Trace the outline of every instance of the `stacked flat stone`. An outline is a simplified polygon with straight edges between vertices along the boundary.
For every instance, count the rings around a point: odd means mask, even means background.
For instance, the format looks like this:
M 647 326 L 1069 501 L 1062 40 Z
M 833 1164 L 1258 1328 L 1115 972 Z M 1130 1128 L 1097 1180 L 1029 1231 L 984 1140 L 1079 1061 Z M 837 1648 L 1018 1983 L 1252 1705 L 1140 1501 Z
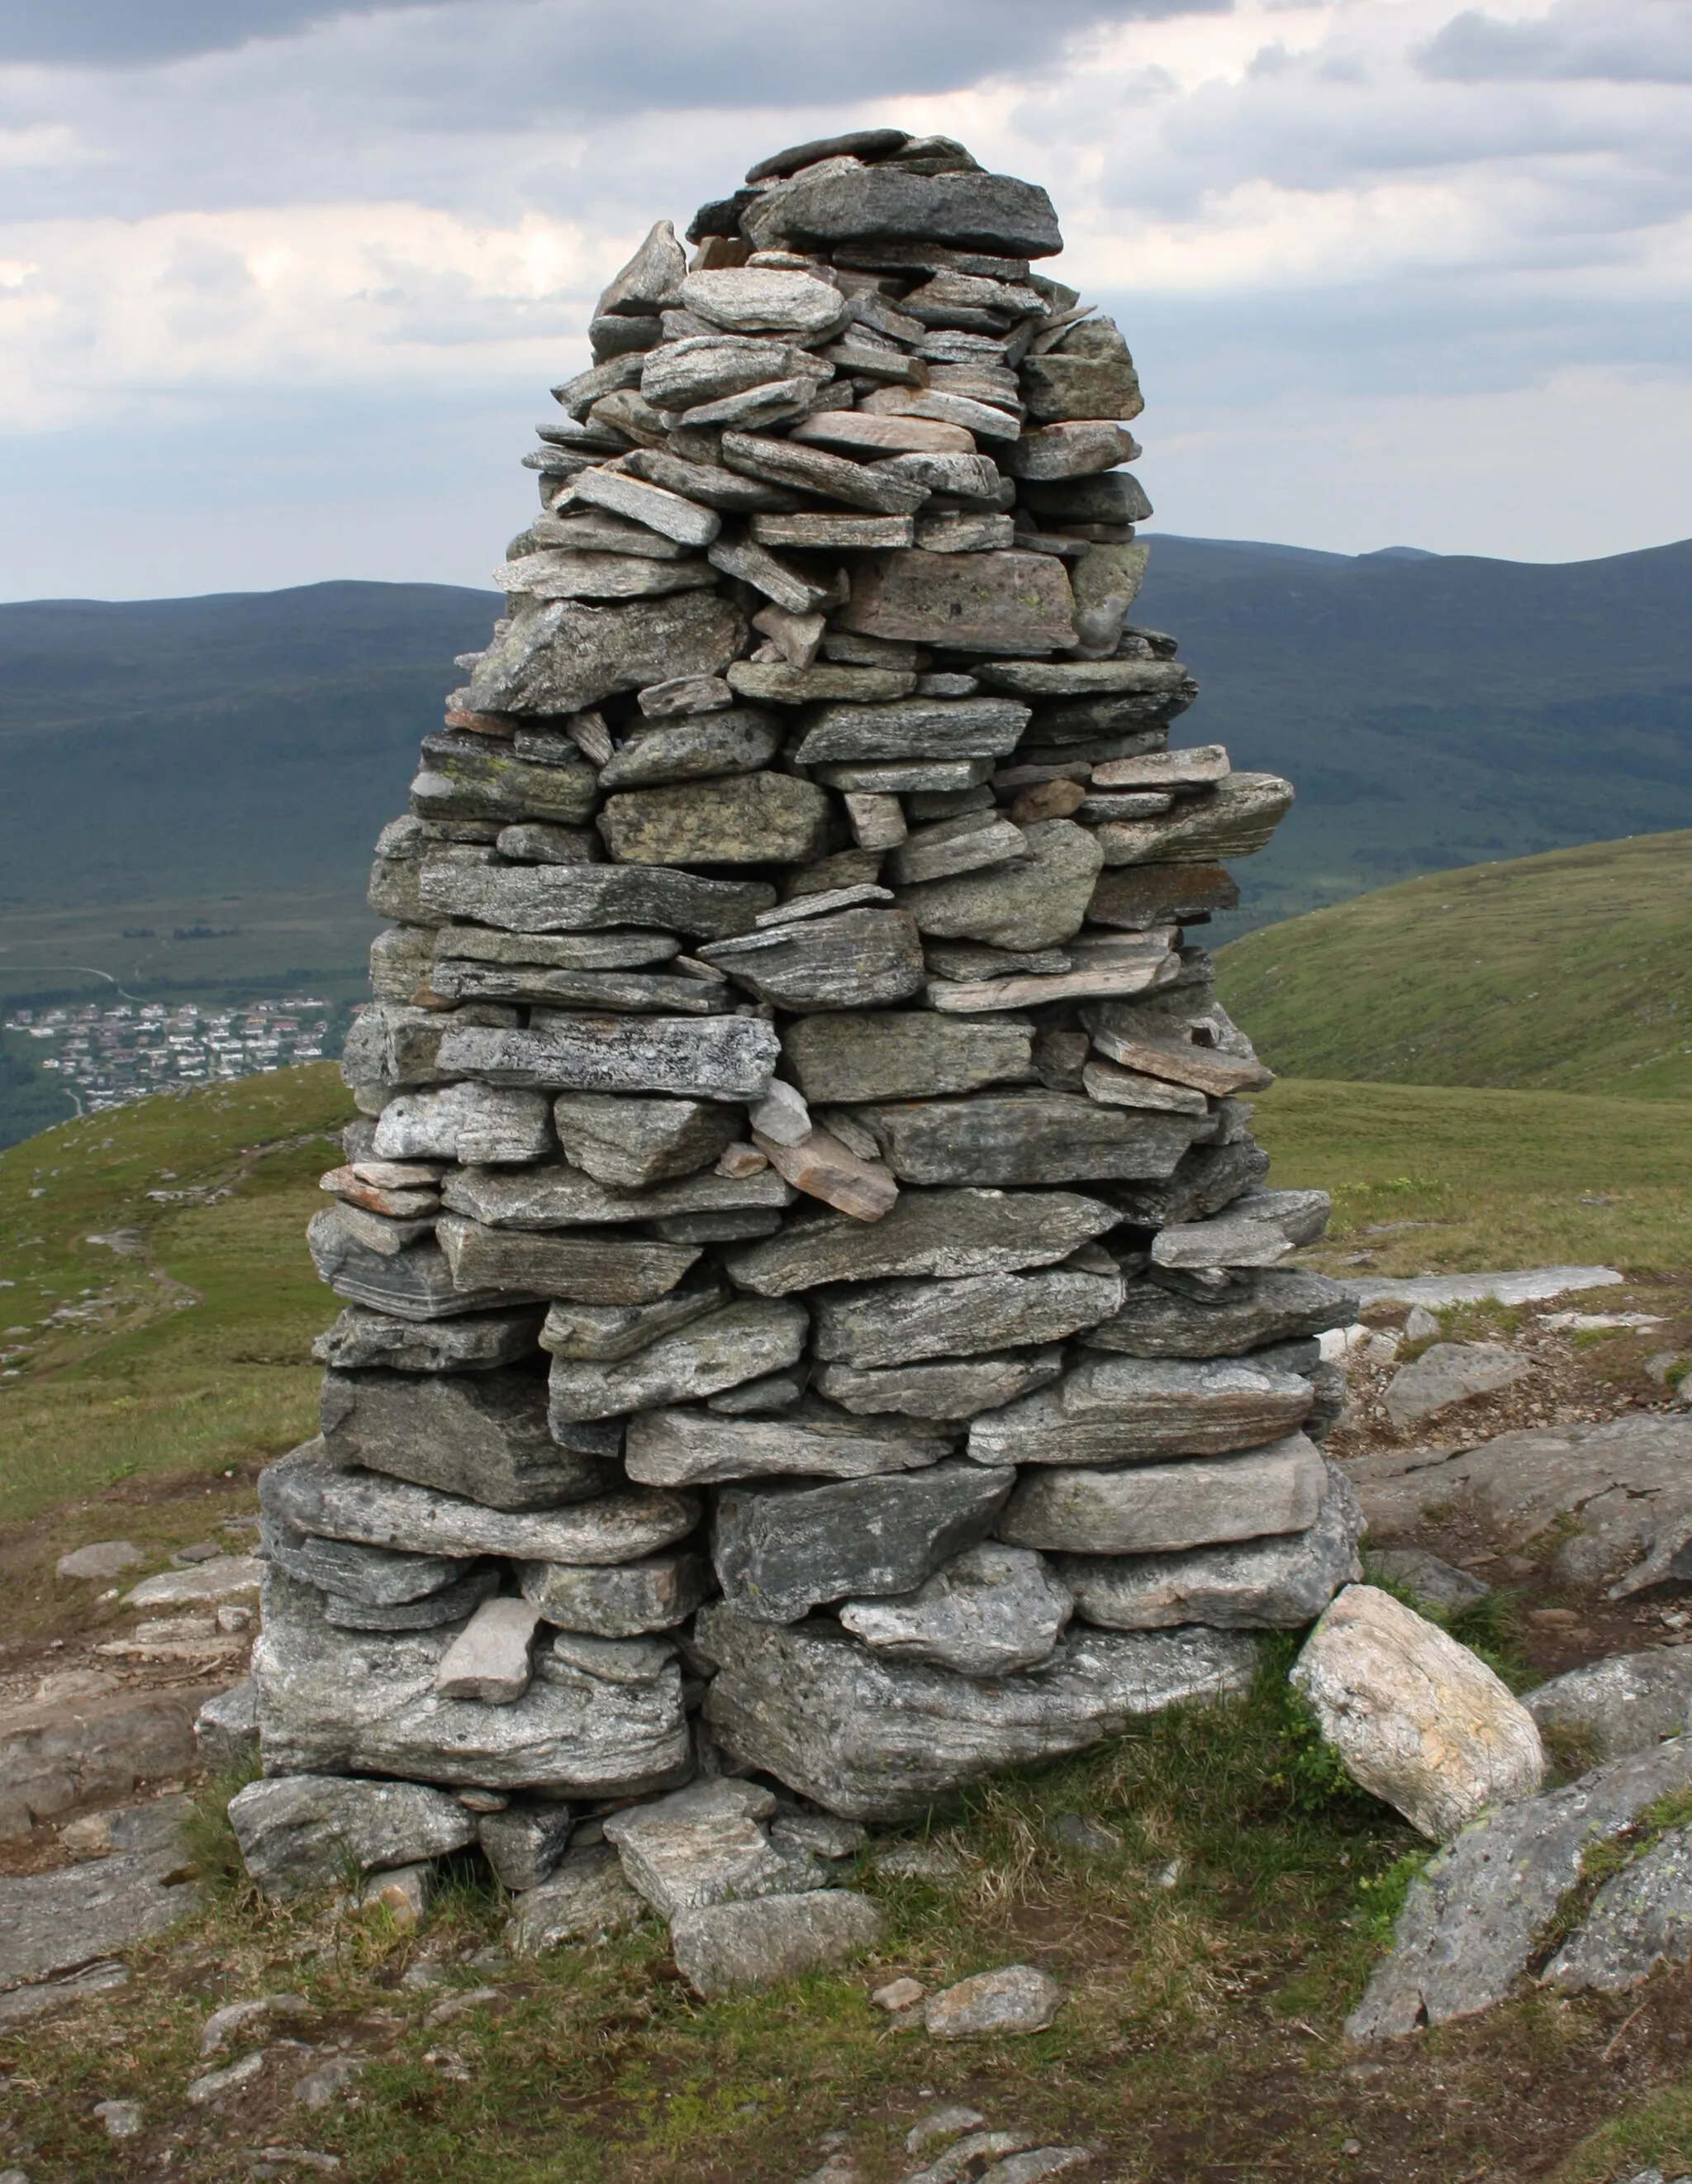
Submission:
M 431 1814 L 430 1852 L 478 1836 L 514 1884 L 539 1879 L 582 1812 L 711 1774 L 755 1773 L 835 1816 L 896 1819 L 985 1770 L 1074 1750 L 1166 1703 L 1243 1685 L 1262 1628 L 1307 1623 L 1356 1571 L 1357 1511 L 1316 1444 L 1337 1406 L 1318 1337 L 1356 1316 L 1336 1283 L 1278 1263 L 1323 1227 L 1322 1193 L 1268 1190 L 1243 1095 L 1269 1081 L 1186 933 L 1238 900 L 1222 860 L 1262 846 L 1293 790 L 1167 736 L 1196 693 L 1172 638 L 1127 619 L 1147 558 L 1128 425 L 1143 404 L 1122 334 L 1035 265 L 1062 247 L 1044 192 L 980 170 L 960 146 L 883 129 L 782 153 L 694 220 L 693 259 L 660 222 L 599 302 L 591 369 L 564 384 L 536 454 L 543 509 L 498 572 L 509 601 L 379 847 L 370 901 L 390 919 L 343 1066 L 361 1109 L 310 1245 L 345 1310 L 325 1338 L 322 1437 L 269 1469 L 261 1489 L 270 1576 L 257 1665 L 267 1796 L 297 1777 L 397 1778 Z M 726 1825 L 763 1841 L 726 1892 L 815 1886 L 737 1803 Z

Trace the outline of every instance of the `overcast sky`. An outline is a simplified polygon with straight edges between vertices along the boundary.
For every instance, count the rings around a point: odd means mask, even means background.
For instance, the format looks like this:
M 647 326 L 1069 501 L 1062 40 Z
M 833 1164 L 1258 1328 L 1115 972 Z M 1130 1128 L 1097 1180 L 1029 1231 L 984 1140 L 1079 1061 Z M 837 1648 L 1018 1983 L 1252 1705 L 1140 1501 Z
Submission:
M 0 0 L 0 596 L 156 596 L 358 577 L 480 583 L 537 503 L 520 460 L 552 382 L 584 362 L 591 302 L 654 217 L 686 220 L 765 152 L 832 129 L 886 122 L 960 136 L 986 164 L 1044 183 L 1064 220 L 1066 277 L 1118 315 L 1147 386 L 1141 475 L 1166 529 L 1362 552 L 1390 544 L 1559 561 L 1621 552 L 1692 534 L 1692 0 Z

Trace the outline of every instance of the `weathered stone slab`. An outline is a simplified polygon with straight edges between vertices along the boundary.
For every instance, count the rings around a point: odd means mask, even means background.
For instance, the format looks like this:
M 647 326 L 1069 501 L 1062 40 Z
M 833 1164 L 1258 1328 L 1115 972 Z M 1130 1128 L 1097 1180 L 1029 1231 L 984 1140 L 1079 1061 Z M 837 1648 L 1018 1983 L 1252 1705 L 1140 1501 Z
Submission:
M 815 1379 L 819 1393 L 857 1415 L 890 1413 L 938 1420 L 962 1420 L 998 1407 L 1052 1381 L 1062 1369 L 1063 1352 L 1060 1346 L 1045 1349 L 1024 1349 L 983 1357 L 915 1362 L 865 1370 L 839 1364 L 826 1366 Z
M 1557 1952 L 1542 1975 L 1546 1984 L 1572 1991 L 1625 1992 L 1645 1980 L 1660 1962 L 1683 1965 L 1692 1954 L 1692 1830 L 1680 1826 L 1649 1847 L 1600 1888 L 1582 1925 Z
M 743 648 L 747 624 L 731 602 L 712 593 L 687 593 L 674 597 L 604 607 L 561 600 L 518 616 L 479 657 L 469 683 L 470 705 L 482 711 L 555 715 L 588 708 L 615 693 L 681 675 L 719 673 Z M 650 511 L 614 504 L 614 511 L 650 521 Z M 578 475 L 595 479 L 597 491 L 604 478 L 596 471 Z M 659 488 L 638 488 L 656 496 Z
M 960 794 L 984 784 L 992 776 L 994 763 L 990 760 L 893 760 L 821 766 L 815 769 L 818 778 L 845 795 L 899 796 L 929 794 Z
M 965 554 L 934 554 L 914 548 L 875 555 L 854 576 L 852 600 L 834 617 L 841 627 L 863 635 L 1000 654 L 1046 653 L 1075 643 L 1073 599 L 1060 560 L 1015 550 Z
M 943 821 L 919 831 L 893 851 L 886 867 L 887 876 L 896 886 L 909 886 L 1021 862 L 1029 855 L 1027 838 L 1021 828 L 1008 820 L 993 820 L 989 813 L 987 824 L 972 823 L 980 815 L 969 815 L 966 820 Z M 1017 1006 L 1023 996 L 995 997 L 1005 1007 Z M 1046 997 L 1037 993 L 1031 997 L 1037 1000 Z
M 867 1016 L 822 1015 L 803 1017 L 784 1028 L 782 1053 L 807 1099 L 817 1104 L 912 1099 L 970 1093 L 995 1083 L 1028 1083 L 1033 1081 L 1032 1027 L 1022 1019 L 1001 1019 L 990 1023 L 949 1022 L 929 1011 L 881 1011 Z
M 601 1229 L 543 1234 L 492 1228 L 449 1215 L 440 1222 L 441 1241 L 455 1279 L 470 1295 L 504 1291 L 608 1305 L 634 1304 L 653 1301 L 675 1289 L 699 1257 L 699 1248 L 645 1240 L 625 1240 Z
M 1035 481 L 1066 480 L 1110 471 L 1140 453 L 1132 434 L 1114 421 L 1057 422 L 1027 429 L 1019 439 L 1003 451 L 1003 467 L 1014 477 Z
M 512 1704 L 522 1696 L 532 1679 L 530 1649 L 540 1618 L 537 1609 L 522 1599 L 506 1596 L 489 1598 L 480 1604 L 458 1632 L 436 1668 L 433 1689 L 443 1698 L 472 1699 L 495 1705 Z
M 579 1093 L 560 1098 L 553 1108 L 558 1137 L 568 1160 L 601 1185 L 633 1190 L 693 1174 L 715 1162 L 739 1134 L 740 1122 L 734 1108 L 715 1101 Z
M 1063 1554 L 1054 1560 L 1054 1574 L 1074 1595 L 1076 1613 L 1090 1624 L 1116 1629 L 1145 1629 L 1201 1624 L 1216 1629 L 1303 1628 L 1322 1613 L 1337 1591 L 1361 1576 L 1358 1547 L 1363 1520 L 1346 1479 L 1331 1464 L 1316 1522 L 1303 1532 L 1162 1554 L 1140 1555 Z
M 1337 1280 L 1303 1269 L 1255 1271 L 1217 1297 L 1201 1301 L 1150 1279 L 1130 1284 L 1120 1310 L 1083 1337 L 1087 1346 L 1146 1357 L 1211 1358 L 1233 1357 L 1275 1343 L 1314 1335 L 1355 1323 L 1361 1307 L 1355 1294 Z
M 647 727 L 631 736 L 598 774 L 598 787 L 605 793 L 753 772 L 769 764 L 782 742 L 782 727 L 776 717 L 751 708 L 739 708 L 694 714 L 661 727 Z
M 700 1781 L 655 1801 L 612 1815 L 605 1821 L 605 1838 L 615 1846 L 629 1882 L 665 1919 L 705 1906 L 799 1892 L 827 1885 L 827 1870 L 803 1852 L 788 1856 L 775 1845 L 760 1822 L 776 1811 L 776 1797 L 767 1790 L 720 1777 Z
M 664 1336 L 675 1333 L 691 1321 L 727 1303 L 732 1292 L 717 1279 L 708 1277 L 647 1304 L 612 1306 L 582 1304 L 560 1300 L 549 1307 L 540 1337 L 541 1346 L 557 1358 L 576 1361 L 608 1362 L 629 1357 Z
M 1558 1730 L 1603 1762 L 1650 1747 L 1667 1737 L 1683 1735 L 1692 1726 L 1692 1650 L 1677 1648 L 1609 1657 L 1572 1669 L 1522 1695 L 1522 1702 L 1542 1730 Z
M 761 882 L 716 880 L 660 868 L 617 866 L 495 866 L 429 861 L 419 878 L 425 905 L 443 915 L 522 933 L 586 932 L 626 926 L 667 928 L 697 936 L 722 937 L 749 928 L 756 912 L 774 904 L 775 890 Z
M 1014 1483 L 1014 1474 L 944 1462 L 929 1469 L 904 1475 L 853 1479 L 818 1486 L 783 1485 L 726 1485 L 718 1492 L 712 1543 L 713 1561 L 727 1601 L 746 1615 L 773 1622 L 792 1622 L 827 1601 L 913 1591 L 943 1563 L 988 1535 Z
M 998 756 L 1012 751 L 1029 717 L 1027 708 L 1005 698 L 946 699 L 913 697 L 889 704 L 825 705 L 804 715 L 802 739 L 793 756 L 799 765 L 923 758 L 980 758 Z
M 656 1555 L 614 1566 L 547 1561 L 523 1562 L 517 1573 L 522 1591 L 547 1621 L 564 1630 L 610 1640 L 626 1640 L 671 1628 L 686 1619 L 713 1588 L 710 1567 L 698 1553 L 680 1552 Z M 578 1674 L 572 1654 L 549 1656 L 542 1651 L 537 1672 L 544 1678 Z
M 97 1970 L 128 1947 L 167 1929 L 199 1905 L 199 1891 L 179 1880 L 185 1854 L 180 1832 L 186 1799 L 169 1798 L 114 1818 L 114 1854 L 94 1862 L 5 1881 L 6 1925 L 0 1945 L 0 2022 L 10 2025 L 47 2013 L 58 1999 L 116 1982 Z
M 493 1228 L 540 1231 L 586 1223 L 617 1224 L 697 1213 L 758 1208 L 780 1208 L 791 1201 L 792 1192 L 768 1170 L 741 1178 L 711 1173 L 687 1174 L 636 1192 L 611 1187 L 572 1167 L 555 1163 L 522 1171 L 463 1168 L 448 1178 L 444 1189 L 448 1211 Z
M 858 1112 L 900 1183 L 999 1186 L 1169 1176 L 1203 1124 L 1195 1117 L 1145 1110 L 1108 1109 L 1072 1095 L 1032 1090 L 978 1094 L 968 1100 L 865 1105 Z
M 420 766 L 411 784 L 411 807 L 416 816 L 438 820 L 539 821 L 574 827 L 589 817 L 597 797 L 593 769 L 573 752 L 573 762 L 558 766 L 537 764 L 515 755 L 510 744 L 498 738 L 448 732 L 424 738 Z M 625 567 L 659 566 L 623 562 Z
M 423 1598 L 387 1606 L 375 1606 L 328 1588 L 323 1589 L 326 1619 L 340 1629 L 361 1631 L 398 1631 L 431 1629 L 448 1624 L 459 1625 L 501 1589 L 502 1577 L 497 1567 L 487 1562 L 470 1564 L 463 1576 Z M 291 1575 L 298 1574 L 290 1560 L 278 1563 Z M 342 1546 L 346 1543 L 315 1541 L 316 1546 Z
M 573 1826 L 572 1808 L 565 1802 L 513 1802 L 499 1812 L 481 1814 L 476 1824 L 477 1841 L 500 1883 L 512 1892 L 534 1890 L 551 1876 L 565 1853 Z
M 843 316 L 841 291 L 805 272 L 754 267 L 696 270 L 685 276 L 680 291 L 683 308 L 730 332 L 739 333 L 772 332 L 812 342 L 830 332 Z
M 534 1300 L 509 1294 L 498 1286 L 476 1291 L 458 1288 L 445 1255 L 433 1240 L 421 1241 L 394 1255 L 370 1249 L 350 1232 L 343 1209 L 331 1207 L 314 1216 L 308 1227 L 308 1245 L 319 1275 L 341 1297 L 383 1313 L 419 1322 L 437 1321 L 478 1309 Z
M 758 197 L 742 214 L 743 229 L 756 248 L 778 248 L 789 242 L 877 242 L 919 237 L 930 242 L 1015 258 L 1050 255 L 1063 249 L 1060 231 L 1046 191 L 1014 178 L 977 171 L 919 174 L 893 164 L 821 167 L 777 184 Z
M 1182 800 L 1166 817 L 1105 825 L 1097 831 L 1105 863 L 1108 866 L 1173 862 L 1204 863 L 1250 855 L 1264 847 L 1294 800 L 1293 784 L 1274 775 L 1241 772 L 1232 774 L 1207 795 Z
M 420 1373 L 481 1372 L 515 1363 L 535 1353 L 543 1315 L 538 1308 L 528 1307 L 483 1312 L 422 1324 L 358 1306 L 348 1306 L 312 1346 L 314 1361 L 344 1370 L 373 1367 Z
M 141 1780 L 179 1774 L 194 1761 L 193 1701 L 171 1691 L 134 1690 L 36 1702 L 0 1713 L 0 1840 L 27 1837 L 34 1825 L 82 1802 L 104 1802 L 129 1795 Z M 0 1989 L 8 1983 L 0 1970 Z
M 804 1354 L 810 1319 L 803 1306 L 770 1301 L 741 1301 L 695 1319 L 622 1361 L 606 1362 L 554 1360 L 550 1376 L 550 1413 L 559 1424 L 652 1410 L 656 1406 L 691 1401 L 795 1363 Z
M 861 1370 L 901 1365 L 916 1359 L 976 1355 L 1023 1344 L 1055 1342 L 1109 1315 L 1121 1293 L 1120 1274 L 1061 1266 L 1038 1272 L 1001 1272 L 951 1279 L 887 1280 L 829 1291 L 816 1300 L 815 1349 L 818 1357 Z
M 325 1377 L 320 1407 L 325 1458 L 337 1465 L 359 1466 L 504 1510 L 537 1509 L 588 1499 L 609 1490 L 616 1480 L 614 1443 L 597 1455 L 560 1447 L 548 1432 L 545 1381 L 536 1373 L 504 1368 L 471 1375 L 331 1370 Z
M 1313 1398 L 1311 1383 L 1298 1374 L 1259 1368 L 1248 1360 L 1196 1361 L 1100 1357 L 1080 1363 L 1060 1382 L 972 1424 L 969 1451 L 986 1462 L 1137 1464 L 1170 1456 L 1206 1457 L 1260 1446 L 1290 1434 L 1310 1412 Z
M 250 1782 L 230 1802 L 229 1816 L 249 1877 L 265 1897 L 281 1898 L 346 1882 L 349 1864 L 365 1873 L 434 1858 L 465 1847 L 476 1837 L 475 1818 L 448 1793 L 414 1782 L 353 1780 L 320 1774 L 295 1774 Z
M 263 1622 L 253 1662 L 260 1695 L 260 1732 L 266 1767 L 273 1774 L 390 1774 L 415 1781 L 532 1789 L 587 1797 L 616 1797 L 671 1785 L 691 1766 L 691 1752 L 678 1670 L 672 1665 L 650 1686 L 558 1685 L 536 1677 L 519 1700 L 504 1706 L 441 1696 L 433 1687 L 437 1669 L 456 1635 L 455 1627 L 378 1638 L 338 1630 L 324 1620 L 315 1593 L 274 1572 L 267 1582 Z
M 908 1277 L 954 1279 L 1051 1264 L 1117 1224 L 1115 1208 L 1072 1193 L 960 1190 L 903 1193 L 895 1208 L 872 1227 L 835 1215 L 795 1216 L 769 1241 L 727 1256 L 724 1268 L 737 1286 L 772 1296 L 831 1282 Z
M 466 1082 L 430 1090 L 403 1093 L 386 1105 L 376 1121 L 373 1150 L 377 1159 L 435 1158 L 490 1163 L 527 1162 L 544 1156 L 552 1145 L 547 1101 L 536 1093 Z
M 611 857 L 623 864 L 681 866 L 805 861 L 821 855 L 827 844 L 829 800 L 822 789 L 788 775 L 765 770 L 711 781 L 689 781 L 612 795 L 600 814 L 599 825 Z
M 871 1009 L 907 999 L 921 989 L 927 974 L 916 923 L 904 910 L 864 907 L 765 928 L 756 933 L 714 944 L 701 950 L 701 956 L 762 999 L 787 1010 Z
M 1092 923 L 1138 930 L 1168 922 L 1188 925 L 1238 906 L 1238 888 L 1230 874 L 1221 865 L 1145 864 L 1102 872 L 1087 912 Z
M 696 1642 L 719 1666 L 704 1707 L 718 1740 L 743 1764 L 762 1769 L 832 1810 L 857 1819 L 888 1821 L 920 1814 L 960 1785 L 1011 1766 L 1037 1763 L 1086 1747 L 1172 1704 L 1234 1694 L 1249 1686 L 1257 1663 L 1256 1643 L 1242 1635 L 1190 1629 L 1172 1633 L 1103 1634 L 1071 1628 L 1054 1660 L 1038 1673 L 976 1682 L 928 1664 L 878 1658 L 843 1631 L 821 1622 L 785 1627 L 755 1621 L 723 1604 L 702 1611 Z
M 399 1552 L 308 1534 L 267 1513 L 260 1519 L 260 1546 L 265 1557 L 295 1580 L 343 1597 L 349 1603 L 383 1608 L 404 1605 L 438 1594 L 453 1586 L 477 1565 L 465 1557 Z
M 1505 1998 L 1523 1972 L 1564 1896 L 1578 1884 L 1585 1852 L 1627 1829 L 1650 1804 L 1692 1788 L 1692 1739 L 1682 1737 L 1600 1767 L 1561 1789 L 1506 1805 L 1464 1831 L 1413 1880 L 1395 1929 L 1392 1953 L 1376 1967 L 1362 1999 L 1345 2023 L 1349 2036 L 1360 2042 L 1390 2037 L 1483 2011 Z
M 1091 833 L 1067 819 L 1032 822 L 1022 830 L 1027 847 L 1027 861 L 982 872 L 932 881 L 899 890 L 899 900 L 923 932 L 942 939 L 975 939 L 1005 950 L 1033 950 L 1059 946 L 1080 930 L 1099 869 L 1099 850 Z
M 882 1914 L 870 1898 L 849 1891 L 829 1889 L 715 1904 L 680 1911 L 671 1925 L 671 1941 L 678 1970 L 697 1993 L 707 1998 L 776 1984 L 864 1953 L 876 1946 L 882 1933 Z
M 1400 1432 L 1454 1406 L 1515 1384 L 1533 1372 L 1532 1362 L 1504 1344 L 1437 1342 L 1394 1375 L 1383 1400 L 1389 1418 Z
M 927 488 L 901 477 L 881 472 L 852 460 L 789 441 L 731 431 L 722 435 L 721 455 L 726 468 L 768 484 L 818 495 L 879 514 L 908 515 L 929 497 Z
M 707 1019 L 593 1016 L 535 1010 L 528 1030 L 466 1029 L 449 1034 L 442 1044 L 454 1070 L 476 1071 L 499 1081 L 557 1089 L 676 1095 L 732 1100 L 761 1098 L 781 1050 L 774 1028 L 754 1018 L 729 1017 Z
M 432 983 L 436 991 L 450 1000 L 506 1002 L 556 1009 L 704 1015 L 728 1013 L 733 999 L 724 986 L 689 974 L 667 975 L 662 972 L 587 971 L 529 966 L 496 966 L 452 960 L 437 965 Z
M 726 1417 L 702 1410 L 649 1410 L 631 1422 L 626 1467 L 631 1479 L 654 1485 L 679 1486 L 770 1476 L 858 1479 L 926 1468 L 950 1454 L 953 1437 L 906 1426 L 871 1427 L 825 1404 L 808 1400 L 771 1417 Z
M 783 342 L 737 334 L 717 333 L 667 343 L 646 356 L 641 372 L 641 392 L 647 401 L 660 410 L 682 411 L 794 376 L 808 359 L 806 352 Z
M 712 587 L 715 572 L 702 560 L 665 560 L 638 558 L 621 554 L 548 546 L 506 561 L 493 572 L 494 582 L 503 590 L 542 600 L 578 599 L 605 600 L 659 597 Z
M 1398 1809 L 1419 1831 L 1437 1840 L 1450 1839 L 1492 1803 L 1531 1797 L 1541 1786 L 1544 1757 L 1536 1723 L 1491 1669 L 1441 1629 L 1376 1587 L 1360 1584 L 1347 1587 L 1327 1609 L 1300 1654 L 1290 1679 L 1312 1707 L 1326 1738 L 1359 1785 Z
M 1030 416 L 1041 422 L 1079 419 L 1132 420 L 1142 413 L 1144 403 L 1138 377 L 1126 343 L 1110 319 L 1095 319 L 1073 329 L 1055 349 L 1026 359 L 1020 375 Z M 1049 510 L 1039 500 L 1029 503 L 1038 510 L 1069 515 L 1072 521 L 1139 521 L 1151 511 L 1141 493 L 1136 515 L 1094 515 L 1086 501 L 1077 510 L 1060 503 Z
M 1296 1433 L 1267 1447 L 1234 1456 L 1105 1469 L 1053 1465 L 1024 1477 L 995 1529 L 1005 1541 L 1055 1552 L 1118 1555 L 1163 1553 L 1283 1533 L 1305 1533 L 1316 1519 L 1327 1485 L 1327 1470 L 1319 1452 L 1302 1435 Z
M 1071 1596 L 1038 1554 L 990 1542 L 965 1550 L 910 1594 L 880 1601 L 849 1601 L 840 1610 L 840 1624 L 881 1658 L 926 1663 L 971 1677 L 995 1677 L 1038 1666 L 1051 1657 L 1072 1612 Z
M 684 1539 L 699 1520 L 699 1504 L 687 1494 L 639 1489 L 617 1492 L 554 1512 L 505 1513 L 377 1474 L 340 1468 L 321 1460 L 318 1443 L 308 1443 L 261 1474 L 259 1499 L 263 1514 L 302 1532 L 417 1555 L 469 1557 L 487 1554 L 523 1559 L 601 1565 L 634 1562 Z

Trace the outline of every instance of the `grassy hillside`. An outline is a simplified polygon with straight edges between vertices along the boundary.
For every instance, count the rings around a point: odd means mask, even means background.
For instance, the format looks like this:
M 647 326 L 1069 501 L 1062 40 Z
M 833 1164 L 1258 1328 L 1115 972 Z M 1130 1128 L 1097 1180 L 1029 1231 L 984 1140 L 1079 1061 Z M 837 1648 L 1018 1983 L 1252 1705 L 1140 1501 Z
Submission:
M 272 593 L 117 604 L 66 601 L 0 605 L 0 671 L 11 702 L 0 725 L 0 998 L 95 993 L 107 975 L 145 994 L 274 991 L 300 982 L 338 998 L 358 989 L 370 922 L 362 904 L 370 839 L 402 804 L 419 737 L 436 723 L 455 654 L 484 643 L 498 595 L 441 586 L 332 583 Z M 1244 928 L 1422 872 L 1665 827 L 1692 827 L 1692 543 L 1562 567 L 1446 558 L 1351 557 L 1173 537 L 1157 538 L 1138 617 L 1177 632 L 1205 692 L 1180 728 L 1184 740 L 1227 742 L 1239 764 L 1288 774 L 1300 799 L 1269 852 L 1243 865 Z
M 1620 1094 L 1631 1100 L 1692 1100 L 1692 831 L 1606 843 L 1421 878 L 1249 934 L 1221 951 L 1218 978 L 1227 1003 L 1274 1067 L 1294 1076 Z

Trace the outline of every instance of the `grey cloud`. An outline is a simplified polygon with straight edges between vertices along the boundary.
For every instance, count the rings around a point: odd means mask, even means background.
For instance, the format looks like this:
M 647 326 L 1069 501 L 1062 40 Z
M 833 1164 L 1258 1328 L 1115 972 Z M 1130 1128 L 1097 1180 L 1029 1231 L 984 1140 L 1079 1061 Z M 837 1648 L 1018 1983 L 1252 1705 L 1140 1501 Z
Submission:
M 1619 83 L 1692 83 L 1692 11 L 1674 0 L 1557 0 L 1544 17 L 1509 22 L 1472 8 L 1455 17 L 1426 45 L 1417 58 L 1422 72 L 1430 79 L 1466 82 L 1547 81 L 1601 81 Z
M 103 67 L 159 63 L 203 53 L 232 50 L 253 39 L 287 36 L 333 16 L 415 5 L 416 0 L 0 0 L 0 63 Z

